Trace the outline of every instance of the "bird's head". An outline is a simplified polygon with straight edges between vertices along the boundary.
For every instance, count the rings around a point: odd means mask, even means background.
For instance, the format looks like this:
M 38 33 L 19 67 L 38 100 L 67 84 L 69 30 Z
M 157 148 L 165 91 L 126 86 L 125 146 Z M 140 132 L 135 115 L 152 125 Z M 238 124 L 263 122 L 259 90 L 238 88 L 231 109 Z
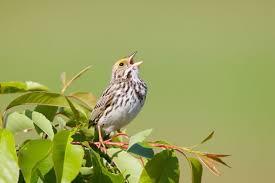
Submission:
M 142 61 L 134 63 L 134 56 L 135 56 L 137 52 L 134 52 L 134 53 L 127 57 L 121 59 L 116 62 L 113 67 L 112 72 L 112 78 L 113 82 L 114 80 L 122 78 L 125 79 L 129 78 L 138 79 L 138 73 L 139 65 L 143 64 L 142 63 Z

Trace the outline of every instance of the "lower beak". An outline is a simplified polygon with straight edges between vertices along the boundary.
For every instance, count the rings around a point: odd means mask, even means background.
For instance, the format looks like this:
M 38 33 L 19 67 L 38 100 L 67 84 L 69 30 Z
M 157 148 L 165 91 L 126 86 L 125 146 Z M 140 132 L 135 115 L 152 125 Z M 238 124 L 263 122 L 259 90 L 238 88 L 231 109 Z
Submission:
M 137 62 L 132 65 L 134 66 L 138 66 L 142 64 L 144 62 L 142 61 L 138 62 Z

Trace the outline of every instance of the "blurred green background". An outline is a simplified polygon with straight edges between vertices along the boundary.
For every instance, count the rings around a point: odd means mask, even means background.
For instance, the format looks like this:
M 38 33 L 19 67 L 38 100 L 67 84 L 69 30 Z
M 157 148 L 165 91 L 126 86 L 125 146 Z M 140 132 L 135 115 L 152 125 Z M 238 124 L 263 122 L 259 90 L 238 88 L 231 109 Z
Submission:
M 136 50 L 138 51 L 137 59 L 144 60 L 141 71 L 142 76 L 149 86 L 149 92 L 146 104 L 142 112 L 128 127 L 128 133 L 132 134 L 147 128 L 155 129 L 151 139 L 164 139 L 176 144 L 188 146 L 195 144 L 212 131 L 216 132 L 213 140 L 201 148 L 213 152 L 232 154 L 227 160 L 233 169 L 221 167 L 222 177 L 216 177 L 206 170 L 202 182 L 220 183 L 245 182 L 255 183 L 262 182 L 271 182 L 275 180 L 274 167 L 275 157 L 274 133 L 275 127 L 275 87 L 274 20 L 275 16 L 274 5 L 271 1 L 171 1 L 73 1 L 20 1 L 0 0 L 0 81 L 18 80 L 22 81 L 31 80 L 40 82 L 50 87 L 52 91 L 60 91 L 59 74 L 64 71 L 72 75 L 88 65 L 92 65 L 92 69 L 74 84 L 70 91 L 91 91 L 98 97 L 109 81 L 112 63 Z M 188 165 L 182 160 L 181 181 L 190 182 Z M 0 96 L 0 105 L 2 109 L 12 99 L 8 96 Z

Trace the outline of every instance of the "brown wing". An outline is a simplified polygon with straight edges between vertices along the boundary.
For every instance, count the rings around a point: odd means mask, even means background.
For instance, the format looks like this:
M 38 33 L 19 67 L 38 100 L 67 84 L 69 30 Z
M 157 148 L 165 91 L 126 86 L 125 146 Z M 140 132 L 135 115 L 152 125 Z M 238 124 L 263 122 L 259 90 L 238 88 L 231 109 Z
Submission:
M 111 84 L 110 84 L 103 93 L 102 95 L 97 102 L 96 105 L 93 110 L 91 114 L 90 121 L 90 125 L 96 125 L 99 120 L 102 116 L 104 112 L 112 103 L 113 98 L 114 96 L 115 86 Z

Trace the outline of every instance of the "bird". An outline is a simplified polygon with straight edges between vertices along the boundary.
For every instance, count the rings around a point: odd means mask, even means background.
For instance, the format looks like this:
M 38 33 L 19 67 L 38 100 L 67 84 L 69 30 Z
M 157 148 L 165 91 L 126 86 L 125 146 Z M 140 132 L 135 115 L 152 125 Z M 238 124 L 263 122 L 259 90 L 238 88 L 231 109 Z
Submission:
M 144 61 L 134 62 L 134 58 L 137 52 L 135 52 L 129 56 L 123 58 L 116 61 L 112 68 L 111 80 L 109 84 L 96 103 L 94 108 L 91 113 L 89 124 L 97 127 L 100 145 L 102 150 L 106 153 L 106 148 L 104 144 L 102 134 L 102 129 L 106 134 L 110 134 L 111 132 L 118 131 L 124 127 L 132 121 L 137 115 L 141 110 L 144 105 L 146 99 L 147 91 L 147 86 L 145 82 L 139 77 L 139 67 Z

